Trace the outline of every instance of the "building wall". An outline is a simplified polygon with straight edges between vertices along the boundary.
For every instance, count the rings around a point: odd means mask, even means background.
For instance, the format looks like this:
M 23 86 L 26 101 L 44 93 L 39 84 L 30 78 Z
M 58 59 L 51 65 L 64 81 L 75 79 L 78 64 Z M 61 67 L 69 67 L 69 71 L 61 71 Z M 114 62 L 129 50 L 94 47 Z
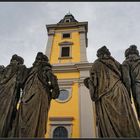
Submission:
M 72 122 L 72 133 L 71 137 L 74 138 L 78 138 L 80 136 L 80 132 L 79 127 L 80 129 L 79 123 L 80 119 L 79 121 L 79 88 L 78 88 L 79 86 L 78 81 L 75 79 L 78 79 L 80 75 L 79 74 L 78 72 L 71 72 L 66 73 L 55 73 L 55 74 L 59 80 L 63 80 L 72 79 L 73 82 L 71 86 L 71 96 L 69 100 L 63 103 L 62 101 L 62 103 L 57 101 L 58 100 L 52 100 L 50 110 L 49 112 L 48 123 L 47 129 L 48 131 L 46 135 L 46 137 L 49 137 L 50 133 L 51 130 L 48 129 L 51 129 L 49 117 L 57 117 L 61 116 L 62 118 L 65 117 L 72 117 L 74 118 Z
M 61 116 L 62 118 L 65 117 L 73 117 L 72 123 L 71 136 L 72 138 L 76 138 L 80 137 L 80 132 L 79 108 L 79 84 L 77 79 L 79 79 L 80 75 L 80 73 L 78 72 L 58 72 L 60 73 L 55 73 L 55 74 L 59 80 L 63 79 L 61 80 L 73 79 L 74 82 L 73 83 L 71 86 L 71 98 L 67 102 L 61 103 L 56 100 L 52 100 L 50 109 L 49 113 L 47 129 L 48 130 L 46 136 L 46 137 L 50 137 L 51 133 L 51 127 L 49 118 L 53 117 L 57 117 Z M 62 63 L 60 64 L 69 63 L 75 63 L 80 61 L 80 43 L 79 32 L 77 31 L 73 31 L 73 29 L 69 28 L 65 29 L 55 30 L 55 32 L 51 49 L 50 54 L 50 62 L 52 65 L 55 64 Z M 71 55 L 72 53 L 72 59 L 59 59 L 60 52 L 60 48 L 59 43 L 64 42 L 64 41 L 68 41 L 73 43 L 72 47 L 71 51 L 72 49 Z M 68 39 L 63 39 L 62 37 L 62 33 L 64 32 L 69 32 L 71 33 L 71 37 Z M 75 78 L 75 82 L 74 80 Z
M 76 62 L 80 62 L 80 39 L 79 32 L 77 31 L 73 31 L 73 32 L 69 29 L 65 30 L 57 30 L 57 31 L 54 36 L 53 45 L 51 46 L 53 46 L 51 50 L 50 60 L 51 64 L 63 63 L 67 63 L 72 62 L 72 63 Z M 72 59 L 58 59 L 59 57 L 60 52 L 60 48 L 59 43 L 61 42 L 65 42 L 63 41 L 68 41 L 73 42 L 73 45 L 71 46 L 72 48 Z M 63 39 L 62 36 L 62 32 L 65 32 L 63 31 L 71 32 L 71 38 L 69 39 Z
M 79 123 L 79 107 L 78 103 L 79 97 L 78 99 L 78 94 L 75 94 L 79 92 L 78 89 L 78 83 L 74 83 L 76 84 L 73 84 L 72 89 L 72 96 L 70 100 L 64 103 L 60 103 L 56 101 L 53 100 L 51 103 L 51 108 L 49 112 L 49 117 L 57 117 L 61 115 L 62 119 L 64 117 L 74 117 L 74 120 L 72 122 L 72 131 L 71 135 L 72 133 L 71 137 L 74 138 L 79 138 L 80 134 L 78 133 L 80 133 L 79 128 L 80 128 Z M 49 137 L 49 132 L 52 130 L 48 130 L 52 128 L 50 126 L 50 122 L 48 119 L 48 128 L 47 126 L 48 131 L 46 135 L 46 137 Z
M 52 137 L 52 131 L 58 124 L 58 126 L 65 125 L 68 129 L 70 133 L 69 137 L 74 138 L 96 137 L 95 131 L 95 127 L 94 129 L 95 123 L 94 113 L 95 111 L 93 106 L 88 92 L 89 92 L 83 84 L 83 79 L 87 77 L 89 73 L 89 69 L 86 54 L 86 35 L 85 25 L 73 27 L 73 25 L 71 28 L 64 25 L 64 27 L 51 28 L 51 29 L 47 31 L 49 36 L 46 51 L 46 55 L 50 58 L 50 62 L 57 70 L 53 73 L 57 76 L 60 89 L 63 88 L 70 88 L 71 96 L 68 101 L 64 102 L 59 102 L 56 100 L 52 100 L 49 112 L 48 118 L 47 129 L 46 138 L 48 138 Z M 59 43 L 63 43 L 61 42 L 70 42 L 71 44 L 71 57 L 69 58 L 60 58 L 60 55 L 61 47 Z M 70 38 L 62 38 L 62 33 L 71 33 L 71 34 Z M 82 64 L 82 66 L 80 65 L 78 64 Z

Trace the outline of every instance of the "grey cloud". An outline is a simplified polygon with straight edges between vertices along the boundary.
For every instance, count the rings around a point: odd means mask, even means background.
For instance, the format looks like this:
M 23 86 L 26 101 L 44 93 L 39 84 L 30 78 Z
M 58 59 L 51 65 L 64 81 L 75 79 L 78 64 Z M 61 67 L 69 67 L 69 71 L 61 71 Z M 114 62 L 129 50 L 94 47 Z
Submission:
M 120 62 L 122 62 L 124 58 L 124 52 L 127 47 L 131 44 L 136 44 L 140 50 L 140 46 L 139 38 L 140 34 L 140 3 L 136 2 L 83 2 L 5 2 L 7 3 L 2 2 L 0 5 L 0 17 L 1 21 L 0 24 L 0 64 L 7 65 L 9 62 L 12 55 L 16 53 L 23 57 L 27 66 L 31 66 L 35 58 L 37 52 L 41 51 L 45 52 L 47 41 L 47 33 L 45 25 L 48 24 L 54 24 L 60 21 L 69 10 L 75 17 L 79 21 L 88 21 L 88 43 L 87 54 L 89 62 L 93 62 L 96 58 L 96 50 L 105 44 L 110 50 L 113 56 Z

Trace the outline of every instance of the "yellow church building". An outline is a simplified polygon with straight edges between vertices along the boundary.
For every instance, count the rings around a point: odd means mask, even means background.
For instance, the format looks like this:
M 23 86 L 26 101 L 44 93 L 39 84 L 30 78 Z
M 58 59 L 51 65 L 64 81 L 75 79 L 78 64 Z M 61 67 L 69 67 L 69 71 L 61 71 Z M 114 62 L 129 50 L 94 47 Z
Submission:
M 89 91 L 84 85 L 83 80 L 89 76 L 89 71 L 92 64 L 87 61 L 86 50 L 88 46 L 87 34 L 88 30 L 88 22 L 78 22 L 71 13 L 69 13 L 64 16 L 65 17 L 56 24 L 45 25 L 47 29 L 48 35 L 48 40 L 45 54 L 49 57 L 50 62 L 53 66 L 53 73 L 57 76 L 60 89 L 60 94 L 57 100 L 52 100 L 48 117 L 47 129 L 46 138 L 58 138 L 62 137 L 69 138 L 86 138 L 97 137 L 96 125 L 95 110 L 95 106 L 90 97 Z

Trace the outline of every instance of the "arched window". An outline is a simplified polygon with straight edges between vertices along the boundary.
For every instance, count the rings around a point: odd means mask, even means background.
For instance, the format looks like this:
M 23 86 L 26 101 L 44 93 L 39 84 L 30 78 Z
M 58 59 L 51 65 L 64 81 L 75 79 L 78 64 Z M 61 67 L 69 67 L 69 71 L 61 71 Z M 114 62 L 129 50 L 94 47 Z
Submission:
M 55 128 L 53 132 L 53 138 L 68 138 L 68 132 L 66 128 L 62 126 L 58 126 L 60 127 Z

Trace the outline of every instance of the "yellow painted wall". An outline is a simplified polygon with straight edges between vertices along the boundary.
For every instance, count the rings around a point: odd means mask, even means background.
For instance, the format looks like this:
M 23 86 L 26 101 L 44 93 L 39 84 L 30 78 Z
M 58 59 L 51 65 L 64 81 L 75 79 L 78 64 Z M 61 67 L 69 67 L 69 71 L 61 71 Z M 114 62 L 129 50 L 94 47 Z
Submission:
M 78 72 L 66 72 L 64 73 L 55 73 L 55 75 L 56 75 L 58 79 L 68 79 L 69 78 L 70 79 L 75 78 L 79 78 L 80 77 L 80 73 Z
M 72 87 L 72 96 L 70 100 L 64 103 L 57 102 L 56 100 L 52 100 L 48 118 L 51 117 L 59 117 L 57 116 L 64 117 L 74 117 L 74 119 L 72 123 L 73 124 L 72 127 L 72 138 L 79 138 L 80 134 L 80 132 L 79 127 L 80 129 L 79 122 L 79 98 L 78 91 L 79 93 L 78 88 L 78 83 L 75 83 Z M 50 129 L 51 129 L 50 125 L 50 121 L 48 119 L 47 132 L 46 137 L 49 137 Z
M 62 39 L 62 33 L 59 32 L 62 31 L 69 31 L 72 29 L 62 29 L 60 30 L 56 30 L 59 31 L 55 33 L 53 42 L 51 50 L 50 58 L 50 62 L 53 66 L 53 64 L 63 63 L 61 64 L 74 62 L 80 62 L 80 39 L 79 32 L 77 31 L 71 32 L 71 38 L 69 39 Z M 79 86 L 78 81 L 76 82 L 74 82 L 72 86 L 72 93 L 71 99 L 64 103 L 53 100 L 52 99 L 51 104 L 48 117 L 47 130 L 46 137 L 49 138 L 51 128 L 50 125 L 49 117 L 73 117 L 74 119 L 72 122 L 72 138 L 79 138 L 80 136 L 80 124 L 79 99 Z M 73 42 L 72 49 L 72 59 L 58 59 L 60 54 L 60 48 L 59 43 L 64 41 L 68 41 Z M 80 77 L 80 73 L 78 72 L 70 72 L 72 71 L 68 72 L 55 73 L 58 79 L 77 79 Z
M 79 127 L 80 129 L 79 122 L 80 124 L 79 119 L 79 93 L 78 88 L 79 90 L 79 85 L 78 83 L 74 83 L 72 86 L 72 91 L 70 100 L 66 101 L 68 102 L 62 103 L 55 100 L 52 100 L 48 118 L 50 117 L 74 117 L 74 119 L 72 123 L 73 124 L 72 127 L 72 137 L 74 138 L 78 138 L 80 136 L 80 132 Z M 79 78 L 80 76 L 78 72 L 70 72 L 68 73 L 55 73 L 55 75 L 56 75 L 58 79 L 70 79 Z M 51 129 L 50 124 L 49 118 L 48 120 L 47 131 L 46 137 L 49 137 L 50 129 Z
M 52 47 L 51 51 L 50 60 L 51 64 L 55 64 L 59 63 L 60 60 L 63 65 L 63 63 L 76 62 L 80 62 L 80 36 L 78 31 L 75 31 L 71 33 L 71 38 L 67 39 L 62 39 L 62 33 L 55 33 Z M 59 43 L 61 42 L 65 42 L 63 41 L 68 41 L 73 42 L 72 49 L 72 59 L 58 59 L 60 54 L 60 48 Z M 66 29 L 68 30 L 64 30 L 66 31 L 70 31 L 70 29 Z

